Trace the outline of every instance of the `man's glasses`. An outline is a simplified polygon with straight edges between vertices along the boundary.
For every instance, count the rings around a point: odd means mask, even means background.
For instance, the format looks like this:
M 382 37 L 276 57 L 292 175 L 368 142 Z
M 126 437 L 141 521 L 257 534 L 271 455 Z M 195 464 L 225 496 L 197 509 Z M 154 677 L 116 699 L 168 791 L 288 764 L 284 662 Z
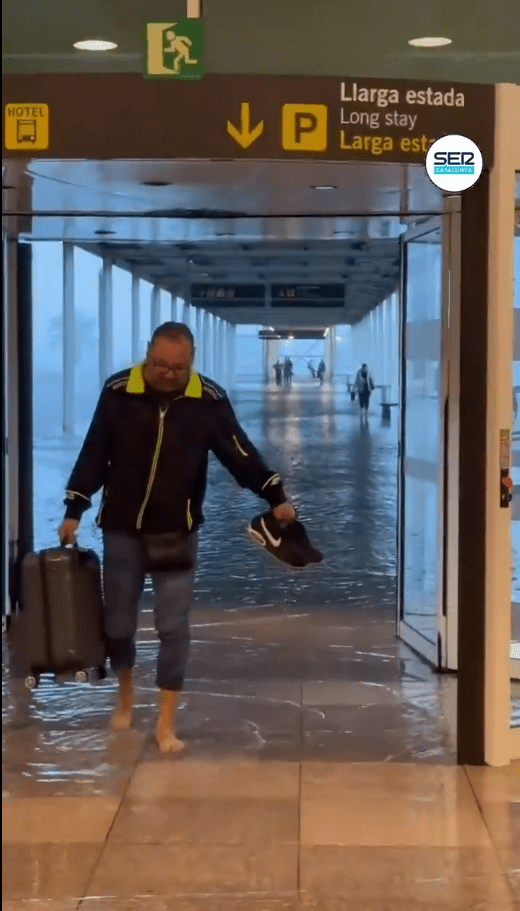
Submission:
M 153 368 L 159 373 L 165 375 L 171 373 L 175 375 L 185 373 L 191 369 L 189 365 L 169 365 L 159 362 L 153 361 L 152 364 Z

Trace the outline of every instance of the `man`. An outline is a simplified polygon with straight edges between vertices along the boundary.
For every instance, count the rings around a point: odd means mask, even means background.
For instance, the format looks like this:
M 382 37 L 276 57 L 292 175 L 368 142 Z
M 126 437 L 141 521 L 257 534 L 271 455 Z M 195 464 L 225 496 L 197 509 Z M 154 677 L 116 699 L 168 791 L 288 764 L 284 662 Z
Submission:
M 292 383 L 293 371 L 293 364 L 290 358 L 286 356 L 284 363 L 283 373 L 284 377 L 284 382 L 286 387 L 290 387 Z
M 368 420 L 368 411 L 371 393 L 375 388 L 373 380 L 366 363 L 363 363 L 357 373 L 355 381 L 354 388 L 358 393 L 360 410 L 360 419 L 364 416 L 366 421 Z
M 119 682 L 118 699 L 111 726 L 119 730 L 131 727 L 132 707 L 132 670 L 135 660 L 135 636 L 138 620 L 138 607 L 146 572 L 144 536 L 184 531 L 194 565 L 197 547 L 197 530 L 203 523 L 202 507 L 206 486 L 208 454 L 211 450 L 243 488 L 247 488 L 267 500 L 278 520 L 289 523 L 295 519 L 294 507 L 287 502 L 279 475 L 270 471 L 238 423 L 224 390 L 193 371 L 195 348 L 192 332 L 184 324 L 167 322 L 153 333 L 144 363 L 111 376 L 105 383 L 91 424 L 67 486 L 65 518 L 58 532 L 62 544 L 73 543 L 81 516 L 90 507 L 93 494 L 103 487 L 102 505 L 96 521 L 103 531 L 103 578 L 106 632 L 110 662 Z M 176 737 L 174 724 L 177 699 L 183 684 L 189 648 L 189 609 L 192 602 L 195 566 L 189 570 L 152 572 L 155 595 L 155 622 L 160 642 L 156 682 L 160 692 L 160 707 L 156 730 L 157 745 L 162 753 L 178 753 L 184 746 Z

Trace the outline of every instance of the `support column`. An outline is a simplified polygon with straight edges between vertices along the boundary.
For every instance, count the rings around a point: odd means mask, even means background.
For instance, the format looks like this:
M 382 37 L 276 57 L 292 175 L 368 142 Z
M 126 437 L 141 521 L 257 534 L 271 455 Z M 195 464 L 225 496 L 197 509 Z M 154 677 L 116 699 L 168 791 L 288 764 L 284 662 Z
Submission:
M 140 339 L 140 281 L 138 276 L 132 274 L 131 299 L 132 339 L 131 343 L 132 361 L 135 365 L 139 362 L 140 355 L 139 347 Z
M 220 372 L 219 383 L 225 388 L 227 385 L 227 374 L 226 341 L 226 327 L 227 323 L 223 318 L 219 322 L 219 345 L 220 367 Z
M 75 372 L 76 359 L 75 352 L 76 345 L 75 330 L 75 293 L 74 270 L 74 245 L 70 243 L 63 243 L 63 343 L 62 347 L 63 369 L 63 385 L 62 390 L 63 400 L 62 429 L 64 434 L 71 436 L 74 432 Z
M 212 374 L 212 357 L 211 334 L 211 315 L 206 311 L 203 312 L 203 331 L 204 339 L 203 344 L 204 362 L 203 360 L 204 368 L 204 372 L 207 377 L 211 378 Z
M 186 323 L 186 306 L 185 302 L 183 298 L 177 295 L 176 306 L 176 321 L 182 323 Z
M 236 325 L 228 323 L 227 334 L 227 358 L 228 372 L 227 387 L 229 392 L 233 391 L 236 385 Z
M 154 284 L 151 294 L 151 309 L 150 311 L 151 315 L 150 338 L 155 330 L 160 324 L 161 320 L 161 312 L 160 308 L 161 304 L 160 295 L 160 288 Z
M 327 338 L 328 346 L 328 356 L 327 354 L 328 363 L 326 367 L 328 373 L 329 381 L 333 380 L 335 373 L 336 347 L 336 326 L 330 326 Z
M 495 162 L 490 175 L 485 170 L 475 185 L 461 194 L 461 243 L 459 488 L 459 589 L 458 763 L 504 765 L 520 754 L 520 736 L 510 728 L 511 720 L 510 646 L 511 642 L 511 508 L 500 508 L 500 475 L 505 435 L 511 432 L 512 415 L 513 257 L 515 212 L 515 170 L 520 170 L 520 87 L 512 85 L 495 85 Z
M 205 375 L 204 356 L 204 311 L 200 308 L 196 308 L 196 369 Z
M 102 388 L 106 380 L 113 371 L 113 306 L 112 263 L 106 259 L 102 263 L 99 275 L 99 376 L 100 388 Z
M 229 386 L 229 371 L 228 348 L 229 324 L 228 320 L 223 320 L 223 331 L 221 343 L 223 368 L 222 383 L 223 387 L 227 390 Z
M 477 183 L 461 195 L 461 269 L 460 352 L 459 573 L 458 714 L 457 727 L 458 763 L 483 765 L 485 760 L 486 598 L 486 462 L 488 378 L 488 329 L 487 322 L 488 274 L 489 176 L 485 171 Z M 498 471 L 491 481 L 493 492 L 498 497 Z M 477 224 L 482 226 L 482 230 L 474 231 Z
M 196 308 L 191 303 L 187 303 L 186 306 L 187 315 L 186 318 L 186 323 L 195 337 L 197 328 L 197 319 Z
M 172 292 L 170 296 L 171 300 L 170 301 L 170 320 L 177 323 L 177 296 L 176 292 Z
M 280 339 L 272 339 L 268 341 L 268 362 L 267 366 L 268 378 L 268 382 L 271 383 L 275 380 L 275 375 L 273 369 L 274 364 L 280 359 Z
M 22 558 L 34 549 L 33 477 L 33 446 L 32 269 L 32 249 L 30 244 L 19 243 L 15 238 L 3 239 L 3 278 L 4 360 L 4 383 L 3 390 L 4 404 L 3 419 L 6 424 L 3 457 L 3 467 L 6 522 L 4 559 L 8 565 L 4 567 L 4 596 L 3 613 L 14 614 L 21 606 L 20 571 Z
M 220 367 L 219 362 L 218 339 L 218 316 L 212 316 L 212 329 L 211 333 L 212 343 L 213 378 L 217 383 Z

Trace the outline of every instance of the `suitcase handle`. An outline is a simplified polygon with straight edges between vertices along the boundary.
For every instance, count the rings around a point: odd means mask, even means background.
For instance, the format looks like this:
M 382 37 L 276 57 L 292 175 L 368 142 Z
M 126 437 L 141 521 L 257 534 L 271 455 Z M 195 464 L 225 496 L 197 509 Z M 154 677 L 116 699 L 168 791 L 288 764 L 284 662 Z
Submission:
M 73 544 L 61 545 L 62 549 L 66 550 L 71 551 L 77 554 L 88 553 L 89 548 L 81 547 L 76 540 Z

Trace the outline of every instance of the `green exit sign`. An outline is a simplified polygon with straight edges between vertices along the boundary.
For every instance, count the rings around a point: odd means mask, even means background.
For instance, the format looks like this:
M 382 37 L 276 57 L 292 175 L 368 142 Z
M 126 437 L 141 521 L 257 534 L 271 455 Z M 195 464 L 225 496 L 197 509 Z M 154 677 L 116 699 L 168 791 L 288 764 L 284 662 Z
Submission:
M 202 18 L 189 18 L 175 22 L 158 22 L 148 23 L 146 27 L 146 76 L 153 78 L 160 78 L 174 80 L 200 80 L 204 74 L 204 32 Z

